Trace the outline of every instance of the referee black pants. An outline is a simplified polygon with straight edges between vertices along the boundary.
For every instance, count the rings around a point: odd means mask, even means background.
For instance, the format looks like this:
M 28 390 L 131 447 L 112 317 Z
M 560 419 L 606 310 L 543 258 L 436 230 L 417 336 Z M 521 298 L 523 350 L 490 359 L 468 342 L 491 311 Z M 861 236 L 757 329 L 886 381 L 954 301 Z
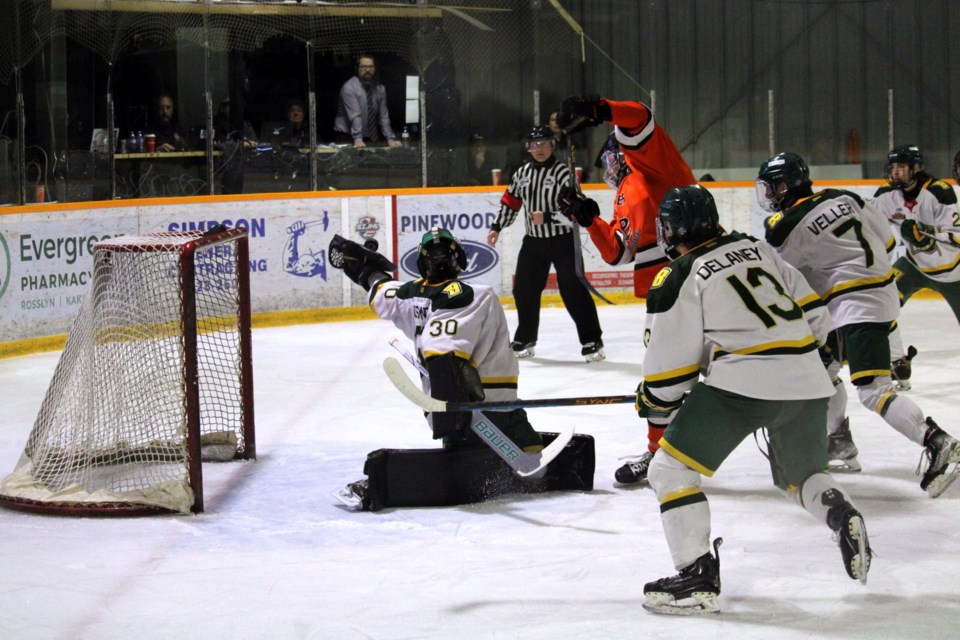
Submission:
M 553 237 L 539 238 L 525 235 L 519 252 L 514 282 L 513 292 L 519 323 L 513 340 L 523 343 L 532 342 L 538 339 L 540 309 L 542 293 L 546 285 L 551 265 L 555 267 L 560 295 L 568 312 L 575 323 L 581 345 L 600 340 L 602 334 L 595 303 L 589 291 L 577 277 L 575 269 L 575 251 L 572 232 Z

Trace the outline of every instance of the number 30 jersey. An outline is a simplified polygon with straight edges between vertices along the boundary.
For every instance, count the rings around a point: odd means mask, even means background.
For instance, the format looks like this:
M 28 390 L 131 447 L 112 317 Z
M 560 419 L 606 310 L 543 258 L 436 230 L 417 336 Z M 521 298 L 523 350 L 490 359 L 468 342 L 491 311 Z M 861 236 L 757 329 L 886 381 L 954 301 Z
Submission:
M 427 283 L 422 278 L 408 282 L 385 281 L 372 291 L 370 306 L 380 318 L 392 321 L 406 336 L 414 341 L 418 357 L 424 360 L 450 353 L 469 362 L 478 371 L 487 401 L 516 401 L 519 365 L 510 348 L 510 334 L 502 305 L 492 288 L 482 285 L 474 285 L 458 280 L 449 280 L 438 283 Z M 429 394 L 428 380 L 424 380 L 424 391 Z
M 827 189 L 802 200 L 786 211 L 772 215 L 765 221 L 767 242 L 776 248 L 782 258 L 799 270 L 828 307 L 833 320 L 833 329 L 855 323 L 868 322 L 891 322 L 899 316 L 899 299 L 887 251 L 893 248 L 894 240 L 886 221 L 857 195 L 844 190 Z
M 647 348 L 643 365 L 646 390 L 665 405 L 678 401 L 703 376 L 704 384 L 752 398 L 772 400 L 797 400 L 832 396 L 834 388 L 816 350 L 827 336 L 830 320 L 825 306 L 797 270 L 784 262 L 771 247 L 749 236 L 734 232 L 704 243 L 671 263 L 654 278 L 647 301 L 647 314 L 644 338 Z

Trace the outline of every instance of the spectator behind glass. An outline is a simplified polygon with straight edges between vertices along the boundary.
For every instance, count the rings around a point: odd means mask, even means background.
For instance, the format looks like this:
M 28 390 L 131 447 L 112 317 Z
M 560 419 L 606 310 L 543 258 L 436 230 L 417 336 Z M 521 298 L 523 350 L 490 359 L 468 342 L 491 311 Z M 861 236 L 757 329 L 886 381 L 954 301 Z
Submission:
M 386 140 L 390 147 L 399 147 L 402 143 L 397 139 L 391 126 L 387 105 L 385 87 L 376 79 L 376 70 L 374 58 L 370 56 L 361 56 L 358 61 L 357 74 L 342 85 L 339 96 L 338 108 L 334 124 L 334 131 L 337 142 L 351 142 L 356 148 L 364 148 L 369 143 Z
M 488 161 L 487 149 L 483 137 L 478 134 L 472 134 L 469 139 L 469 143 L 467 163 L 467 177 L 466 181 L 468 185 L 487 185 L 492 184 L 492 174 L 491 176 L 492 163 Z
M 155 148 L 156 152 L 190 151 L 185 136 L 177 123 L 174 99 L 168 94 L 160 94 L 154 99 L 150 116 L 145 132 L 155 134 L 156 138 Z
M 298 99 L 290 99 L 285 106 L 285 120 L 287 125 L 282 138 L 279 142 L 285 146 L 292 146 L 300 148 L 309 147 L 309 130 L 306 121 L 306 110 L 304 102 Z

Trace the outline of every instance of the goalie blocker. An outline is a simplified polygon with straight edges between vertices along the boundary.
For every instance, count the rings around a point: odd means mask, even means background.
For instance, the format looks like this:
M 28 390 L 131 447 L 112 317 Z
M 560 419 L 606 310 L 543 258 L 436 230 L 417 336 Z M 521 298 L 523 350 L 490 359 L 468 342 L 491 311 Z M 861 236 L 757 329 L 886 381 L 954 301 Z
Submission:
M 595 465 L 595 449 L 593 437 L 578 433 L 548 466 L 543 477 L 520 477 L 487 446 L 440 449 L 380 449 L 369 453 L 363 471 L 368 477 L 368 487 L 360 510 L 378 511 L 384 508 L 450 506 L 474 503 L 512 493 L 539 493 L 564 490 L 592 491 Z M 549 445 L 558 434 L 541 433 L 545 445 Z

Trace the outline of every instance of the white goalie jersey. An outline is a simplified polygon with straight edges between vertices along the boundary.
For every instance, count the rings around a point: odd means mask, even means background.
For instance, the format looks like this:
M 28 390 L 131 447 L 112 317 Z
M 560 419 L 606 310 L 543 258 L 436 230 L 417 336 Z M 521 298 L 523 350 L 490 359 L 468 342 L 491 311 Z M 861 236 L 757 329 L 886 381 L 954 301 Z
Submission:
M 376 287 L 371 298 L 371 307 L 379 317 L 391 321 L 409 338 L 414 341 L 418 357 L 422 362 L 431 357 L 450 353 L 469 362 L 478 371 L 487 401 L 506 402 L 516 400 L 519 366 L 509 346 L 510 335 L 502 305 L 491 287 L 452 280 L 436 284 L 427 284 L 422 278 L 405 283 L 387 280 Z M 429 381 L 424 378 L 424 391 L 430 394 Z
M 801 200 L 787 211 L 770 216 L 766 222 L 766 238 L 785 261 L 799 269 L 814 290 L 827 305 L 833 320 L 832 329 L 859 322 L 891 322 L 899 316 L 899 300 L 888 252 L 893 249 L 894 239 L 888 225 L 881 215 L 869 209 L 860 196 L 844 190 L 828 189 Z
M 835 391 L 817 352 L 829 330 L 830 318 L 824 305 L 797 270 L 784 262 L 767 244 L 734 231 L 704 244 L 667 265 L 654 279 L 647 302 L 647 317 L 644 338 L 647 348 L 643 364 L 645 389 L 665 406 L 676 403 L 702 376 L 704 384 L 752 398 L 774 400 L 798 400 L 831 396 Z M 785 370 L 790 372 L 790 385 L 782 385 Z

